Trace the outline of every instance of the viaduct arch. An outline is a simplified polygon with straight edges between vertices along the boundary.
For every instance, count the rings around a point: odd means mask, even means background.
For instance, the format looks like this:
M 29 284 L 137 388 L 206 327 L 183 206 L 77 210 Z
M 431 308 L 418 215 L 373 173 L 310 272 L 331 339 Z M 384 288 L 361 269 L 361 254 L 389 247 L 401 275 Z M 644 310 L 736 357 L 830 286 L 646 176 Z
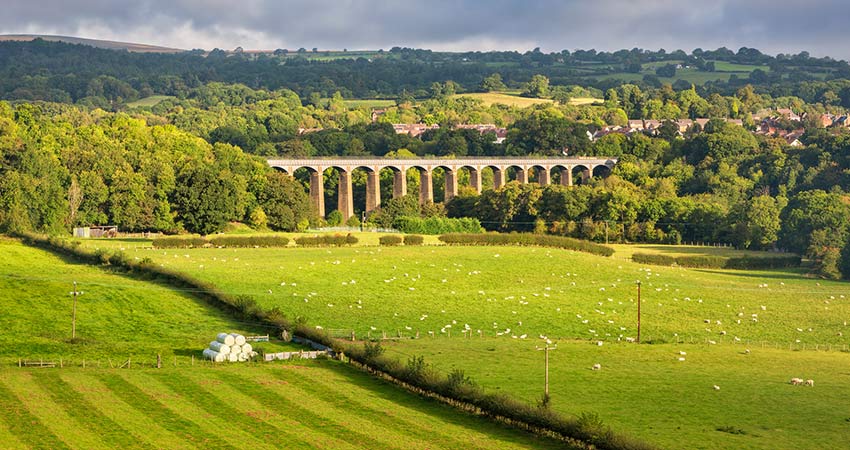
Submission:
M 380 170 L 387 168 L 393 171 L 392 194 L 394 199 L 407 194 L 407 170 L 413 168 L 419 171 L 419 203 L 433 202 L 433 170 L 439 168 L 444 171 L 446 202 L 458 194 L 458 172 L 466 168 L 470 175 L 470 186 L 479 193 L 483 190 L 481 173 L 486 168 L 492 169 L 494 177 L 494 188 L 499 188 L 507 182 L 507 170 L 513 167 L 517 182 L 524 184 L 529 183 L 529 172 L 533 170 L 540 185 L 550 185 L 552 170 L 559 170 L 560 185 L 573 186 L 575 177 L 583 184 L 595 174 L 607 176 L 617 163 L 617 158 L 595 157 L 552 158 L 487 158 L 427 159 L 342 158 L 328 159 L 267 159 L 269 166 L 291 175 L 301 168 L 307 169 L 310 175 L 309 186 L 311 200 L 321 218 L 325 216 L 324 182 L 323 171 L 330 168 L 337 169 L 339 176 L 338 199 L 338 209 L 345 220 L 354 215 L 352 181 L 352 171 L 359 169 L 367 171 L 365 212 L 370 212 L 381 205 Z

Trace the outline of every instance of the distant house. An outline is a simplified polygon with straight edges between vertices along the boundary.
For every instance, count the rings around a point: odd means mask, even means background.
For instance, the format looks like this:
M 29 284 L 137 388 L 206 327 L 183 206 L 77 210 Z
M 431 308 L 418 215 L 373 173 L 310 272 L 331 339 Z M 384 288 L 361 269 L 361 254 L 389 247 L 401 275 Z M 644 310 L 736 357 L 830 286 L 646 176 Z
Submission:
M 678 131 L 681 133 L 685 132 L 693 126 L 693 121 L 689 119 L 680 119 L 676 121 L 676 123 L 678 127 Z
M 407 134 L 412 137 L 418 137 L 428 130 L 434 129 L 438 129 L 439 125 L 435 124 L 433 125 L 429 125 L 422 123 L 417 123 L 415 124 L 393 124 L 393 128 L 397 134 Z
M 791 132 L 784 135 L 783 137 L 788 145 L 794 147 L 800 147 L 804 145 L 799 139 L 805 132 L 805 130 L 796 130 Z
M 835 116 L 834 116 L 830 114 L 822 114 L 820 117 L 820 122 L 821 126 L 825 128 L 830 127 L 832 126 L 835 120 Z
M 629 120 L 628 122 L 628 126 L 630 130 L 643 130 L 644 128 L 644 124 L 642 120 Z
M 801 117 L 795 113 L 794 113 L 792 109 L 788 108 L 781 108 L 776 110 L 777 113 L 781 116 L 793 121 L 800 121 Z

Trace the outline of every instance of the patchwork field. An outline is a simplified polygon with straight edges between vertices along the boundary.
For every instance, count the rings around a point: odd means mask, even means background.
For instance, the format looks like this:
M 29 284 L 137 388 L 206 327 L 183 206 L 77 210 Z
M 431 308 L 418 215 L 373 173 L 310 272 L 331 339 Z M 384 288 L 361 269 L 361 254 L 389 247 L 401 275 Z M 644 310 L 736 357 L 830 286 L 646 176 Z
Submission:
M 671 448 L 839 448 L 850 429 L 850 411 L 840 399 L 850 388 L 847 323 L 850 319 L 848 284 L 807 278 L 801 271 L 738 271 L 690 269 L 639 265 L 626 260 L 622 250 L 609 259 L 564 250 L 510 247 L 364 247 L 321 249 L 228 249 L 154 250 L 140 246 L 127 250 L 132 257 L 151 257 L 158 263 L 218 284 L 224 291 L 253 295 L 263 307 L 277 306 L 326 330 L 355 331 L 358 337 L 413 337 L 418 333 L 421 338 L 386 341 L 389 351 L 403 359 L 420 354 L 441 369 L 461 368 L 488 389 L 503 391 L 534 401 L 542 394 L 542 335 L 559 346 L 550 356 L 553 408 L 570 415 L 592 410 L 617 430 Z M 636 280 L 642 281 L 642 346 L 626 342 L 637 335 Z M 792 376 L 815 380 L 815 387 L 790 386 Z M 601 372 L 589 369 L 598 362 Z M 685 246 L 674 251 L 692 252 Z
M 242 448 L 265 449 L 296 448 L 394 448 L 403 449 L 422 448 L 559 448 L 555 442 L 538 438 L 488 422 L 482 418 L 461 414 L 442 404 L 416 397 L 340 363 L 329 361 L 253 366 L 196 367 L 191 369 L 102 370 L 92 369 L 0 369 L 0 448 L 96 449 L 123 448 Z

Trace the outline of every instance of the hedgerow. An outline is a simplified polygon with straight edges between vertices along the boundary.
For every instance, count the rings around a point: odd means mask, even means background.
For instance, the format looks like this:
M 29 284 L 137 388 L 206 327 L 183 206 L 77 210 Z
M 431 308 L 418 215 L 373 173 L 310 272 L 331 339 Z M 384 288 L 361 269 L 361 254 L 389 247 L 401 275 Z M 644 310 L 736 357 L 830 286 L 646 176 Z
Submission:
M 325 247 L 334 246 L 339 247 L 347 245 L 352 245 L 357 243 L 358 239 L 354 236 L 350 234 L 347 235 L 336 234 L 332 235 L 301 236 L 294 239 L 298 246 L 309 247 Z
M 255 247 L 284 247 L 288 245 L 290 239 L 284 236 L 275 235 L 261 236 L 263 235 L 251 236 L 243 236 L 221 235 L 208 238 L 209 243 L 217 247 L 244 247 L 248 248 Z
M 404 244 L 407 245 L 413 246 L 422 245 L 424 242 L 424 237 L 420 235 L 405 235 L 404 238 Z
M 456 218 L 434 217 L 425 218 L 406 216 L 396 217 L 392 224 L 393 228 L 408 234 L 423 234 L 434 235 L 448 233 L 483 233 L 484 230 L 478 219 L 472 218 Z
M 172 248 L 186 248 L 201 247 L 208 243 L 202 236 L 196 235 L 186 235 L 184 236 L 164 236 L 153 239 L 152 244 L 154 248 L 159 248 L 163 249 Z
M 580 251 L 602 256 L 610 256 L 615 252 L 612 248 L 599 244 L 567 237 L 521 233 L 498 234 L 500 233 L 472 234 L 451 233 L 439 236 L 439 240 L 448 245 L 516 245 L 550 247 Z
M 396 235 L 385 235 L 379 237 L 379 245 L 384 246 L 395 246 L 400 245 L 403 241 L 403 237 Z
M 633 262 L 657 265 L 675 265 L 693 268 L 728 269 L 752 270 L 797 267 L 801 264 L 801 257 L 796 255 L 787 255 L 763 257 L 729 257 L 698 255 L 692 256 L 676 256 L 640 253 L 636 253 L 632 255 Z

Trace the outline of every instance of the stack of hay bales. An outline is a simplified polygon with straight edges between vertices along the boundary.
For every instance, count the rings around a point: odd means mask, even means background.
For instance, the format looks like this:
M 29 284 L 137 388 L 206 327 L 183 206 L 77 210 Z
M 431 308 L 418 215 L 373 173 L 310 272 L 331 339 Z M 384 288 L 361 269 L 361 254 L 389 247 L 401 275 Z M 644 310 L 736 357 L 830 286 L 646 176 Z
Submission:
M 219 333 L 214 341 L 211 342 L 208 348 L 203 351 L 204 357 L 215 362 L 244 362 L 249 360 L 257 354 L 246 340 L 244 336 L 236 333 Z

